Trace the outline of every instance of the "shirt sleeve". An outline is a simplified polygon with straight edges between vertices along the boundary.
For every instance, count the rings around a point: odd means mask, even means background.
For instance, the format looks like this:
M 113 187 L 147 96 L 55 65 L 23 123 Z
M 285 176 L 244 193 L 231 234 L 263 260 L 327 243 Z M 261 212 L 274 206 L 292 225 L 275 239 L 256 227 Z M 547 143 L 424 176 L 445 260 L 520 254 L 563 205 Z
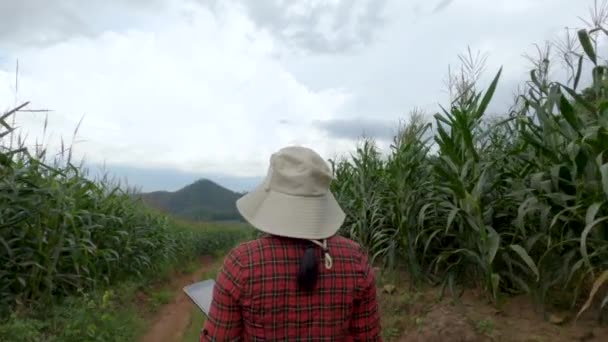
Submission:
M 200 334 L 200 342 L 207 341 L 238 341 L 242 339 L 243 329 L 242 315 L 240 303 L 241 293 L 241 285 L 238 277 L 240 272 L 241 266 L 234 250 L 226 256 L 222 268 L 218 274 L 214 290 L 209 314 Z
M 382 341 L 381 334 L 381 326 L 377 298 L 377 291 L 373 269 L 369 263 L 367 257 L 364 253 L 361 261 L 364 268 L 360 297 L 356 300 L 353 315 L 351 320 L 350 329 L 351 335 L 355 341 Z

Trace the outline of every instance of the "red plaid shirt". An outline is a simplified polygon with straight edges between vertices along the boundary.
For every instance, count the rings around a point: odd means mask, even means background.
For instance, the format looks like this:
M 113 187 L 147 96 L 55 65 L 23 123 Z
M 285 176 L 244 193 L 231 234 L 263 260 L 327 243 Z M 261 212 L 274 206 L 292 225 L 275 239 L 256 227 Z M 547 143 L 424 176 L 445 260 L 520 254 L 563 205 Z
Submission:
M 379 312 L 376 297 L 376 288 L 373 271 L 364 251 L 352 240 L 338 236 L 328 239 L 328 250 L 333 260 L 333 267 L 329 270 L 324 267 L 321 248 L 317 248 L 320 262 L 318 282 L 311 295 L 298 290 L 296 279 L 300 261 L 307 246 L 296 240 L 267 236 L 240 245 L 229 253 L 217 278 L 209 316 L 200 334 L 200 341 L 351 341 L 381 341 Z

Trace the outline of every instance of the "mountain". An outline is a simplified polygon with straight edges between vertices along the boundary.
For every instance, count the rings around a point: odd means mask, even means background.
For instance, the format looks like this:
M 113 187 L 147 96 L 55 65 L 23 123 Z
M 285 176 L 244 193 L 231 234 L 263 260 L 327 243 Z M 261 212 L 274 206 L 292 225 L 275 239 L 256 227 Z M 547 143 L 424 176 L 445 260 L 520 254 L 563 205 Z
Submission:
M 243 195 L 232 191 L 206 179 L 202 179 L 174 192 L 160 191 L 139 194 L 145 203 L 166 213 L 182 219 L 200 221 L 213 221 L 242 220 L 242 219 L 236 208 L 236 200 Z

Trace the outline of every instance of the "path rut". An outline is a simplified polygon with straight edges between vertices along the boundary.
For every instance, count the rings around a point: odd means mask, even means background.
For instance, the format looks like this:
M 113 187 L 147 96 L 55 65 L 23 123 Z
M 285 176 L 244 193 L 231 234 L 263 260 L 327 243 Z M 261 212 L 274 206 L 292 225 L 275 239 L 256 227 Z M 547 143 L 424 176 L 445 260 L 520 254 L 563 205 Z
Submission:
M 182 290 L 183 287 L 189 284 L 200 280 L 204 273 L 211 269 L 213 259 L 210 257 L 201 258 L 201 267 L 192 273 L 178 277 L 171 282 L 171 288 L 178 292 L 171 302 L 163 306 L 155 316 L 146 334 L 139 340 L 142 342 L 180 342 L 190 323 L 193 307 L 193 303 Z

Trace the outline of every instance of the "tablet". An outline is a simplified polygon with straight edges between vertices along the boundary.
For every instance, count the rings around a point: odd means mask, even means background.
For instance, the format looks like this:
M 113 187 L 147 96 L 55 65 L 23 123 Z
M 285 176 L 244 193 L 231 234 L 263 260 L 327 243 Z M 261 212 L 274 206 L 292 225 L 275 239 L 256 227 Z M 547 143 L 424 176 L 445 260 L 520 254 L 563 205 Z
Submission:
M 213 292 L 215 283 L 215 279 L 210 279 L 195 283 L 194 283 L 184 287 L 183 290 L 188 296 L 199 308 L 206 316 L 208 316 L 213 296 Z

